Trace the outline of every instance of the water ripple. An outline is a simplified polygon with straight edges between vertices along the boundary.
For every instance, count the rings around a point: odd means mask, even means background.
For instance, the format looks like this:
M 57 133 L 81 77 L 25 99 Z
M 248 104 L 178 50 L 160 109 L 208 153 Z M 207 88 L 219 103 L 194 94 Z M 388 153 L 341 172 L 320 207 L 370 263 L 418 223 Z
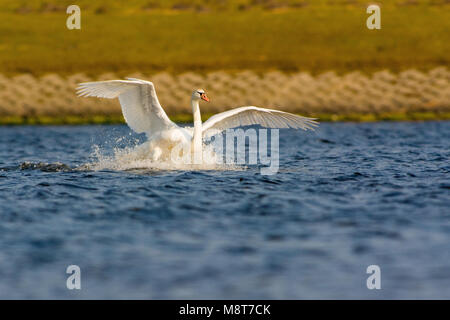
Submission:
M 314 134 L 280 130 L 280 167 L 277 175 L 261 177 L 258 166 L 209 170 L 174 170 L 146 166 L 146 161 L 126 165 L 95 167 L 89 165 L 98 160 L 95 145 L 105 153 L 114 154 L 115 142 L 121 137 L 121 148 L 134 147 L 136 140 L 142 141 L 142 136 L 131 135 L 125 126 L 0 127 L 0 178 L 0 297 L 37 298 L 72 298 L 71 292 L 59 289 L 65 285 L 65 267 L 76 263 L 87 276 L 79 296 L 83 298 L 305 298 L 373 298 L 374 294 L 365 288 L 367 265 L 380 264 L 387 289 L 377 292 L 377 298 L 450 298 L 450 277 L 443 271 L 449 269 L 450 205 L 450 122 L 402 123 L 324 124 Z M 426 291 L 416 290 L 418 285 L 426 286 Z

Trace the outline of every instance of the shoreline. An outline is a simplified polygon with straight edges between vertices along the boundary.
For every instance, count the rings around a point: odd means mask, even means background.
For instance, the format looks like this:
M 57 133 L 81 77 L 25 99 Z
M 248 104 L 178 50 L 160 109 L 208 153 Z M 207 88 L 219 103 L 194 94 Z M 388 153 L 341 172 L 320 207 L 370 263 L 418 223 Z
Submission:
M 406 113 L 393 112 L 375 114 L 377 113 L 360 114 L 356 113 L 342 114 L 313 114 L 305 116 L 316 118 L 320 122 L 369 122 L 392 121 L 443 121 L 450 120 L 450 112 L 414 112 Z M 125 124 L 125 122 L 122 115 L 106 115 L 82 116 L 74 116 L 69 116 L 6 116 L 0 117 L 0 126 L 33 125 L 102 125 Z M 183 124 L 188 123 L 192 123 L 192 115 L 188 114 L 177 114 L 170 117 L 172 121 Z M 201 119 L 205 121 L 214 114 L 204 114 Z
M 155 85 L 158 97 L 166 112 L 174 122 L 187 123 L 192 122 L 192 113 L 188 100 L 193 88 L 203 87 L 213 98 L 210 103 L 202 105 L 202 117 L 204 121 L 213 115 L 230 109 L 234 106 L 254 105 L 315 118 L 321 121 L 354 121 L 358 122 L 424 120 L 450 120 L 450 72 L 445 65 L 425 73 L 412 69 L 397 74 L 385 70 L 367 76 L 356 70 L 340 76 L 333 71 L 314 76 L 306 72 L 288 74 L 278 71 L 268 72 L 260 75 L 248 69 L 236 74 L 231 74 L 225 71 L 202 74 L 192 72 L 174 76 L 167 73 L 159 73 L 152 76 L 144 74 L 133 74 L 128 76 L 143 79 L 150 79 Z M 76 90 L 78 84 L 84 82 L 118 79 L 119 75 L 111 73 L 92 78 L 83 74 L 75 74 L 67 78 L 55 73 L 40 77 L 24 74 L 10 78 L 0 75 L 0 125 L 40 124 L 44 125 L 59 124 L 107 124 L 124 123 L 120 104 L 118 100 L 77 97 Z

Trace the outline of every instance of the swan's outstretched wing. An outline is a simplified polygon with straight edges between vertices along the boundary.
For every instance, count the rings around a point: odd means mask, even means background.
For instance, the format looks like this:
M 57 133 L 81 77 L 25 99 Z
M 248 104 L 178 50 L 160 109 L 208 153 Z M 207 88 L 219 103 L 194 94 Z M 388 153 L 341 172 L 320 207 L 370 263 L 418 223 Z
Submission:
M 290 128 L 308 130 L 308 129 L 312 130 L 319 124 L 312 118 L 308 118 L 277 110 L 262 108 L 251 106 L 237 108 L 217 114 L 208 119 L 203 125 L 203 135 L 207 135 L 214 134 L 227 129 L 242 126 L 254 125 L 257 124 L 269 128 Z
M 127 80 L 116 80 L 93 82 L 80 83 L 76 91 L 79 96 L 108 98 L 112 99 L 118 97 L 121 105 L 123 115 L 129 127 L 138 133 L 144 132 L 148 135 L 176 126 L 168 117 L 162 108 L 158 100 L 154 86 L 152 82 L 131 78 Z

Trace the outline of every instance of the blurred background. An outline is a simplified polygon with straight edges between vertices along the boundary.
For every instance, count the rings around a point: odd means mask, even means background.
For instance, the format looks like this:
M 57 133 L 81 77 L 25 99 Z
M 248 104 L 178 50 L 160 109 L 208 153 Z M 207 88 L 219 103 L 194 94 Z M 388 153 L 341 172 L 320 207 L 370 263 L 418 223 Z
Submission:
M 322 121 L 360 121 L 450 119 L 450 0 L 395 0 L 374 2 L 381 8 L 381 30 L 369 30 L 366 26 L 368 1 L 356 0 L 115 0 L 0 0 L 0 298 L 15 299 L 79 298 L 142 299 L 319 299 L 450 299 L 450 196 L 450 121 L 351 123 L 326 123 Z M 245 105 L 275 108 L 318 118 L 322 122 L 316 132 L 279 131 L 279 171 L 273 176 L 261 176 L 262 156 L 258 164 L 203 170 L 197 166 L 178 171 L 167 162 L 152 161 L 145 135 L 134 134 L 126 125 L 83 125 L 90 123 L 124 123 L 118 100 L 76 97 L 75 88 L 79 82 L 125 78 L 129 76 L 154 81 L 161 104 L 174 121 L 192 122 L 190 99 L 192 89 L 205 88 L 212 102 L 200 105 L 204 119 L 216 112 Z M 81 267 L 82 290 L 67 290 L 65 268 L 73 264 Z M 382 290 L 367 290 L 367 266 L 375 264 L 382 269 Z M 69 30 L 66 25 L 68 6 L 76 4 L 81 8 L 81 30 Z M 13 124 L 84 124 L 54 126 Z
M 161 103 L 171 118 L 177 121 L 192 121 L 188 98 L 192 90 L 200 86 L 207 91 L 213 101 L 202 109 L 205 118 L 218 111 L 249 104 L 280 109 L 317 117 L 321 120 L 348 120 L 369 121 L 389 119 L 450 119 L 450 73 L 448 69 L 450 58 L 450 0 L 398 0 L 371 2 L 359 0 L 164 0 L 91 1 L 85 0 L 3 0 L 0 9 L 0 124 L 41 123 L 98 123 L 123 122 L 118 101 L 75 97 L 75 87 L 79 82 L 122 78 L 128 76 L 154 81 Z M 381 30 L 369 30 L 365 24 L 370 14 L 365 12 L 369 4 L 378 4 L 381 9 Z M 74 4 L 81 8 L 81 30 L 70 30 L 66 27 L 67 7 Z

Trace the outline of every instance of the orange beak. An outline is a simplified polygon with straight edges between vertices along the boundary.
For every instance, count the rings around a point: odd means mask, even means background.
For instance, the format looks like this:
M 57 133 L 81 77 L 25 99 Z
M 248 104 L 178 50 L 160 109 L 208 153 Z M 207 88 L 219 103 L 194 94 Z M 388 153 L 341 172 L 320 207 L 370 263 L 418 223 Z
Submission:
M 206 94 L 202 94 L 201 97 L 201 99 L 207 102 L 209 102 L 210 101 L 208 97 L 207 98 Z

